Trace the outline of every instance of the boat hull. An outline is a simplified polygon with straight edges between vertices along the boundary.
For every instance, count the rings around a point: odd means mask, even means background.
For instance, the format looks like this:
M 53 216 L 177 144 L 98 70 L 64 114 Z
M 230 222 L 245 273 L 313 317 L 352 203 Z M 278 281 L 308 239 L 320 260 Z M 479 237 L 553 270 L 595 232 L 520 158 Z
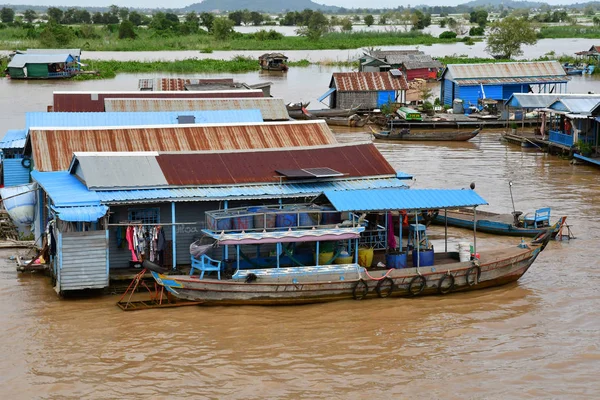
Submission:
M 511 223 L 489 220 L 484 218 L 477 220 L 476 229 L 479 232 L 499 235 L 523 237 L 534 237 L 550 229 L 552 232 L 552 237 L 555 237 L 559 232 L 565 217 L 560 218 L 556 223 L 550 226 L 546 226 L 541 228 L 526 227 L 518 227 Z M 448 226 L 463 228 L 473 230 L 473 215 L 461 217 L 453 213 L 447 217 L 447 222 Z M 433 223 L 439 225 L 446 225 L 446 220 L 444 214 L 439 214 L 433 219 Z M 513 216 L 507 216 L 509 219 Z
M 406 133 L 399 131 L 373 133 L 374 137 L 381 140 L 400 141 L 467 141 L 473 138 L 479 134 L 480 129 L 476 129 L 468 132 L 460 131 L 430 132 L 420 132 L 410 131 L 410 133 Z
M 458 262 L 437 267 L 429 267 L 381 270 L 369 272 L 359 266 L 358 275 L 350 276 L 333 276 L 321 277 L 318 281 L 309 278 L 265 279 L 259 278 L 254 282 L 208 279 L 202 279 L 183 275 L 171 276 L 152 273 L 158 284 L 163 286 L 176 298 L 189 301 L 199 302 L 204 305 L 284 305 L 318 303 L 348 299 L 359 299 L 383 297 L 409 297 L 475 290 L 498 286 L 517 281 L 528 269 L 547 243 L 547 237 L 542 244 L 529 246 L 525 248 L 515 248 L 487 256 L 487 260 Z M 414 281 L 425 279 L 425 286 L 415 294 Z M 454 285 L 448 285 L 452 279 Z M 452 274 L 451 279 L 446 274 Z M 446 286 L 440 289 L 444 282 Z

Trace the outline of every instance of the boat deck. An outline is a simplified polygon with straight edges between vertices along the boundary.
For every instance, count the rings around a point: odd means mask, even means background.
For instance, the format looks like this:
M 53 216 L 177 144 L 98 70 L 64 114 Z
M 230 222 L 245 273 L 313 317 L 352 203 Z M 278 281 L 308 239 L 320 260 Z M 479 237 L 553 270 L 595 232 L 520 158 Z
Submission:
M 490 221 L 511 224 L 515 221 L 512 214 L 499 214 L 477 210 L 477 220 L 485 218 L 485 219 Z M 456 218 L 468 220 L 473 221 L 474 219 L 473 210 L 447 210 L 447 218 Z M 445 215 L 441 212 L 440 216 L 442 219 Z

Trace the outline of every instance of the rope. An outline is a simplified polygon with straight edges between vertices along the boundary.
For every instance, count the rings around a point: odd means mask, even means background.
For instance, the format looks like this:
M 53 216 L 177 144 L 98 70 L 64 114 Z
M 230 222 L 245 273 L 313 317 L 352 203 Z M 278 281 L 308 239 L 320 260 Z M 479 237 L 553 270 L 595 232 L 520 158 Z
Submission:
M 385 279 L 393 270 L 394 269 L 389 269 L 384 275 L 378 278 L 374 277 L 369 274 L 367 269 L 365 269 L 365 274 L 372 280 L 378 281 L 381 280 Z

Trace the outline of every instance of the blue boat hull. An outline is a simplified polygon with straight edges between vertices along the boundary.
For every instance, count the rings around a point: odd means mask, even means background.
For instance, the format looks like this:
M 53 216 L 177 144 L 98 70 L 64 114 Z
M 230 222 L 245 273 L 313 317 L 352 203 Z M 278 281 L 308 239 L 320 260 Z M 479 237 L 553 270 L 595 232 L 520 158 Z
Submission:
M 534 237 L 550 228 L 553 228 L 553 237 L 557 234 L 560 228 L 560 224 L 561 220 L 549 227 L 533 228 L 517 227 L 512 224 L 505 223 L 483 219 L 477 220 L 476 230 L 479 232 L 501 235 L 513 236 Z M 448 226 L 451 226 L 473 230 L 473 221 L 469 219 L 456 218 L 452 217 L 448 217 L 447 220 Z M 445 216 L 441 213 L 432 221 L 436 224 L 441 225 L 445 224 Z

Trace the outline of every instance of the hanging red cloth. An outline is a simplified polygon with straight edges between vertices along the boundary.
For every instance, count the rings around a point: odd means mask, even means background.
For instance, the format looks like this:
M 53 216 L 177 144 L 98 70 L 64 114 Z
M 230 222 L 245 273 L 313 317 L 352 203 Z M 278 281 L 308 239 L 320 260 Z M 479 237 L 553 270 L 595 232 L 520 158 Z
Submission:
M 128 243 L 128 247 L 132 254 L 132 261 L 139 261 L 135 252 L 135 248 L 133 242 L 133 227 L 129 226 L 128 226 L 126 230 L 126 240 Z
M 390 249 L 394 249 L 397 247 L 397 243 L 395 238 L 394 227 L 393 218 L 392 214 L 388 212 L 387 214 L 388 222 L 387 230 L 388 240 L 388 248 Z

